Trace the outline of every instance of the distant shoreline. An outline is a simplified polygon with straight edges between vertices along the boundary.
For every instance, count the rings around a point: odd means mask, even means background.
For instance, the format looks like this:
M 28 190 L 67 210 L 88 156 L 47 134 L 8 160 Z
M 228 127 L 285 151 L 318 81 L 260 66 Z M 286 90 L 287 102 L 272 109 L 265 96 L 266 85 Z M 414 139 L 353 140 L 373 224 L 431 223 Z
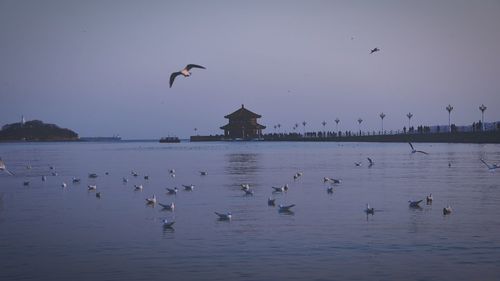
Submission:
M 222 135 L 212 136 L 191 136 L 190 141 L 193 142 L 228 141 L 288 141 L 311 142 L 382 142 L 380 143 L 388 142 L 393 143 L 397 142 L 402 143 L 408 142 L 445 143 L 500 143 L 500 131 L 488 131 L 486 132 L 465 132 L 443 133 L 410 133 L 406 134 L 378 135 L 368 135 L 336 136 L 330 136 L 326 137 L 318 136 L 305 136 L 298 134 L 278 134 L 264 135 L 261 139 L 249 140 L 238 140 L 224 139 Z

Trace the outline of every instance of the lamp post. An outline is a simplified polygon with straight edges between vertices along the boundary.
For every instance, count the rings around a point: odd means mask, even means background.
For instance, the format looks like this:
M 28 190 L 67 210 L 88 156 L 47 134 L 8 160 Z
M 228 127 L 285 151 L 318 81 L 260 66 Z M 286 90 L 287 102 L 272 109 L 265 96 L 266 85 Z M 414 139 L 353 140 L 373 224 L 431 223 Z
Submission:
M 305 132 L 305 128 L 307 124 L 307 122 L 305 121 L 303 121 L 302 124 L 304 128 L 304 136 L 305 138 L 306 130 Z
M 482 113 L 481 122 L 482 127 L 481 130 L 484 131 L 484 112 L 487 108 L 483 103 L 479 108 L 479 109 Z
M 198 129 L 196 128 L 194 128 L 195 136 L 196 134 Z
M 336 129 L 338 135 L 338 125 L 340 121 L 340 120 L 341 119 L 337 118 L 334 120 L 336 124 Z
M 451 111 L 453 110 L 453 106 L 452 106 L 449 104 L 446 108 L 447 112 L 448 110 L 449 116 L 449 132 L 451 132 Z
M 360 127 L 363 120 L 364 119 L 360 118 L 357 120 L 359 124 L 358 126 L 359 130 L 359 135 L 361 135 L 361 131 Z
M 325 127 L 327 123 L 328 122 L 324 121 L 321 123 L 323 126 L 323 131 L 324 129 L 323 133 L 323 137 L 326 137 Z
M 280 130 L 281 124 L 277 124 L 278 132 L 279 134 L 280 132 Z
M 379 115 L 381 119 L 382 127 L 381 125 L 382 130 L 382 134 L 384 134 L 383 121 L 386 116 L 383 112 L 381 113 L 379 114 L 381 115 Z
M 408 131 L 409 133 L 411 123 L 410 121 L 413 116 L 414 115 L 410 112 L 406 115 L 409 121 L 408 122 Z

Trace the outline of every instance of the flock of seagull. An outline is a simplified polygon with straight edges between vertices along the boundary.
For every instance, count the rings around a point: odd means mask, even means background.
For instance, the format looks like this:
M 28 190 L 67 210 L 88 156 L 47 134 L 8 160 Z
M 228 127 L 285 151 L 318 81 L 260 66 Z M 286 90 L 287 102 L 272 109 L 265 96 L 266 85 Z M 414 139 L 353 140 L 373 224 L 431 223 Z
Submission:
M 155 194 L 154 196 L 145 199 L 147 205 L 155 205 L 157 204 L 163 208 L 163 210 L 175 211 L 175 203 L 165 204 L 159 202 Z M 324 177 L 323 182 L 329 185 L 326 190 L 329 194 L 333 193 L 334 186 L 340 185 L 343 180 L 336 178 Z M 218 219 L 222 221 L 230 221 L 232 218 L 232 212 L 214 212 Z M 278 204 L 278 212 L 283 213 L 293 213 L 292 209 L 296 204 L 290 204 L 288 205 Z M 272 194 L 283 193 L 289 191 L 289 184 L 277 187 L 272 185 Z M 251 189 L 249 184 L 241 184 L 241 189 L 245 195 L 253 196 L 255 192 Z M 4 161 L 0 158 L 0 172 L 4 172 L 11 176 L 16 175 L 7 168 Z M 492 172 L 500 167 L 500 164 L 490 164 L 482 159 L 479 160 Z M 97 184 L 89 184 L 87 188 L 89 192 L 96 192 L 95 195 L 97 198 L 101 198 L 101 193 L 97 191 Z M 409 208 L 420 208 L 420 204 L 424 200 L 408 200 Z M 167 219 L 162 219 L 163 226 L 166 228 L 172 228 L 176 221 L 171 221 Z M 376 210 L 367 203 L 364 212 L 368 215 L 374 215 Z M 177 187 L 172 188 L 166 188 L 166 195 L 176 195 L 179 190 Z M 449 205 L 443 208 L 443 215 L 448 215 L 452 213 L 452 207 Z M 276 206 L 276 198 L 269 197 L 266 203 L 270 206 Z M 428 154 L 427 152 L 416 150 L 410 142 L 411 154 L 417 153 Z M 433 203 L 433 199 L 432 193 L 425 198 L 427 206 Z M 193 191 L 195 187 L 194 185 L 182 185 L 185 191 Z M 143 185 L 141 184 L 134 184 L 134 191 L 143 191 Z M 293 175 L 294 181 L 299 179 L 304 173 L 298 172 Z M 49 166 L 52 176 L 58 176 L 54 166 Z M 72 177 L 72 183 L 75 184 L 82 182 L 80 178 Z M 371 158 L 367 157 L 368 163 L 368 167 L 372 167 L 375 163 Z M 89 173 L 88 176 L 92 180 L 99 176 L 94 173 Z M 169 170 L 170 177 L 175 178 L 175 169 Z M 208 171 L 199 171 L 200 176 L 208 176 Z M 131 175 L 136 178 L 140 175 L 136 172 L 131 170 Z M 67 182 L 62 182 L 60 187 L 67 188 Z M 359 167 L 363 164 L 360 162 L 355 162 L 354 165 Z M 44 174 L 40 180 L 45 181 L 48 179 Z M 31 181 L 24 181 L 23 185 L 28 186 Z M 149 175 L 144 175 L 144 180 L 149 180 Z M 123 177 L 123 182 L 127 183 L 128 179 Z M 31 169 L 31 165 L 27 164 L 26 169 Z M 104 175 L 110 175 L 106 171 Z

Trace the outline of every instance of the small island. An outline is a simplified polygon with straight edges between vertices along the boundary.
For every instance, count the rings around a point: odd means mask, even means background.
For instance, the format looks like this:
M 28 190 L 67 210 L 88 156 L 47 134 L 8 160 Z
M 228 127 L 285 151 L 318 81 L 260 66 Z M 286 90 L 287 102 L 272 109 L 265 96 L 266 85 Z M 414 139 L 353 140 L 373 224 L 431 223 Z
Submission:
M 24 122 L 24 120 L 21 122 L 4 125 L 0 131 L 0 141 L 75 141 L 79 139 L 78 134 L 71 130 L 70 129 L 62 128 L 54 124 L 48 124 L 38 120 L 33 120 Z

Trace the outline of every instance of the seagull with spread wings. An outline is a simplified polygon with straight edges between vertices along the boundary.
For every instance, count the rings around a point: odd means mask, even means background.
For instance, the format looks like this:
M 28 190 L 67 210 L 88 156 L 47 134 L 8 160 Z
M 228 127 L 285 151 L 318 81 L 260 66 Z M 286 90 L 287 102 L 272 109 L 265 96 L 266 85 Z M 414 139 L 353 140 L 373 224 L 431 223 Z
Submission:
M 428 153 L 423 151 L 417 150 L 414 148 L 411 142 L 409 142 L 409 144 L 412 150 L 411 152 L 412 154 L 414 153 L 418 153 L 416 152 L 420 153 L 425 154 L 427 155 Z
M 206 68 L 200 65 L 192 64 L 188 64 L 185 68 L 180 71 L 176 72 L 173 72 L 170 77 L 170 88 L 171 88 L 175 79 L 178 75 L 183 75 L 184 77 L 188 77 L 191 75 L 190 70 L 193 68 L 197 68 L 206 69 Z

